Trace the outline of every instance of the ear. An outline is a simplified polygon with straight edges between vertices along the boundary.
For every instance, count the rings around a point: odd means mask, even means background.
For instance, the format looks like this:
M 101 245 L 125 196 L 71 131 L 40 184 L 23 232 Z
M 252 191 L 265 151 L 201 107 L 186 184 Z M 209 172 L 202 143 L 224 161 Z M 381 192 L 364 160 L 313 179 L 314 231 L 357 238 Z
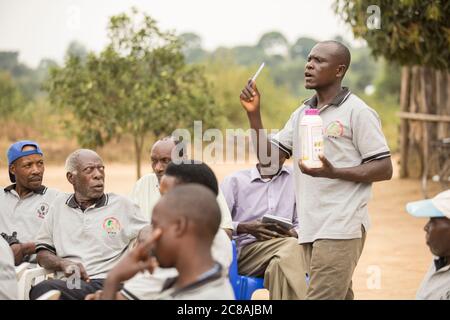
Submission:
M 338 78 L 343 78 L 347 69 L 347 66 L 342 64 L 340 65 L 338 65 L 336 76 Z
M 175 225 L 175 234 L 177 237 L 181 237 L 187 232 L 188 226 L 188 220 L 187 218 L 183 216 L 180 216 L 176 218 L 174 223 Z
M 67 172 L 66 175 L 66 177 L 70 184 L 74 185 L 74 176 L 71 172 Z
M 9 172 L 13 174 L 14 176 L 16 172 L 15 164 L 11 164 L 9 168 Z

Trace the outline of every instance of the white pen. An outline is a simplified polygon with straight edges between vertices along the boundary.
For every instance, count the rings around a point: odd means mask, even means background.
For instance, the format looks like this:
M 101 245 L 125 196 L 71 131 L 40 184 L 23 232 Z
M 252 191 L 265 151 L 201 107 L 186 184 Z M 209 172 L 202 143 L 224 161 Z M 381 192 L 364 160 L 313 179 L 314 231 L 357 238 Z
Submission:
M 254 82 L 264 67 L 265 65 L 264 61 L 260 66 L 259 68 L 253 77 L 251 78 L 252 82 Z

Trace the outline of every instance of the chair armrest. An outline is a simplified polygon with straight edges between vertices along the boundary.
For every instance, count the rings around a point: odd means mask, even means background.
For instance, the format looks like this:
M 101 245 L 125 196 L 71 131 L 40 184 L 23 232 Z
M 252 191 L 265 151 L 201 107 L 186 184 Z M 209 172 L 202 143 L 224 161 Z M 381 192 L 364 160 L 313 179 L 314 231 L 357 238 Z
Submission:
M 49 291 L 38 298 L 36 299 L 39 300 L 59 300 L 59 299 L 61 295 L 61 291 L 57 290 L 51 290 Z
M 15 267 L 16 274 L 16 278 L 18 282 L 19 281 L 24 272 L 29 268 L 30 264 L 29 262 L 25 262 L 19 265 L 20 266 Z
M 29 292 L 32 286 L 36 283 L 37 278 L 41 277 L 43 279 L 40 281 L 45 280 L 47 275 L 55 273 L 54 271 L 48 270 L 38 266 L 38 267 L 24 271 L 19 281 L 18 286 L 18 298 L 21 300 L 29 300 Z

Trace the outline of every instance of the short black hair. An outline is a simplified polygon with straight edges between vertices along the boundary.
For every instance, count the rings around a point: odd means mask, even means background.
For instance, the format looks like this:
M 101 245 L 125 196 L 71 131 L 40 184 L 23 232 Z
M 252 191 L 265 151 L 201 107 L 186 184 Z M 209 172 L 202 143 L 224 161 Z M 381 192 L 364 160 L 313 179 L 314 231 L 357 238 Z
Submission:
M 320 44 L 329 44 L 334 45 L 336 50 L 335 53 L 338 58 L 340 63 L 346 65 L 346 72 L 349 68 L 351 63 L 351 55 L 350 51 L 347 46 L 340 42 L 335 40 L 328 40 L 320 42 Z
M 214 173 L 210 167 L 203 162 L 192 160 L 185 160 L 179 164 L 175 164 L 174 162 L 169 163 L 165 171 L 165 175 L 175 177 L 179 182 L 184 183 L 197 183 L 202 185 L 210 189 L 217 197 L 219 188 L 217 179 Z
M 175 215 L 182 215 L 191 221 L 195 227 L 195 234 L 199 239 L 208 240 L 211 244 L 219 229 L 221 221 L 221 212 L 215 195 L 210 189 L 203 185 L 196 183 L 190 183 L 177 186 L 162 197 L 159 204 L 167 202 L 166 207 L 170 214 Z

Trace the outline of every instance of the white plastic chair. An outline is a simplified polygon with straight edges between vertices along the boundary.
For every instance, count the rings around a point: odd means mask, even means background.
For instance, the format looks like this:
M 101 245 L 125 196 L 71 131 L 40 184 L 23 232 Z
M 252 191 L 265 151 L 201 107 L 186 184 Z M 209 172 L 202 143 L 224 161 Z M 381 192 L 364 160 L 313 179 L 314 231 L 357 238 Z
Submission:
M 19 281 L 24 272 L 29 268 L 30 264 L 31 263 L 25 262 L 21 264 L 20 265 L 15 267 L 16 274 L 16 278 L 18 282 Z
M 59 299 L 61 295 L 61 291 L 57 290 L 52 290 L 44 294 L 38 298 L 36 299 L 39 300 L 59 300 Z
M 31 289 L 32 285 L 34 285 L 48 278 L 48 276 L 54 274 L 54 272 L 43 268 L 38 265 L 36 268 L 25 270 L 19 280 L 18 285 L 18 300 L 29 300 L 29 293 Z

